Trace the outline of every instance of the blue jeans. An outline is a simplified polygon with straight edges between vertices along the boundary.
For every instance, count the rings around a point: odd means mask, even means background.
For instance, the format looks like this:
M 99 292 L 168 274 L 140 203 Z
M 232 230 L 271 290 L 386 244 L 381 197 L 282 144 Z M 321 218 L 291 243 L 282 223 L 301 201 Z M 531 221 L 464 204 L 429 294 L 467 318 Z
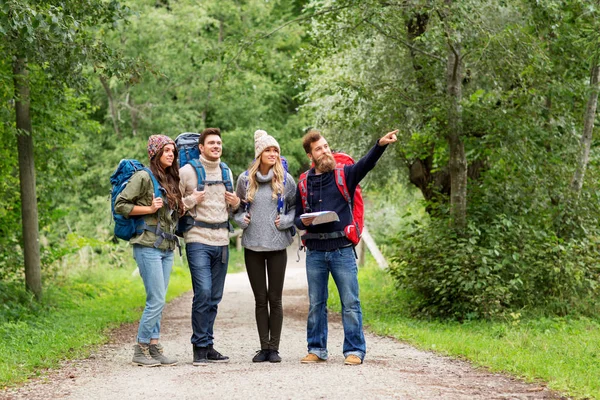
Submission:
M 146 304 L 139 325 L 137 339 L 138 343 L 150 343 L 151 339 L 158 339 L 160 336 L 160 325 L 162 313 L 166 300 L 165 300 L 174 258 L 173 250 L 164 250 L 133 244 L 133 254 L 143 281 L 146 293 Z
M 200 347 L 206 347 L 213 344 L 214 335 L 213 330 L 219 304 L 222 298 L 228 263 L 228 246 L 215 246 L 198 243 L 186 243 L 186 253 L 191 274 L 194 295 L 192 307 L 192 326 L 193 332 L 190 343 Z
M 355 355 L 363 359 L 366 352 L 366 344 L 363 332 L 361 307 L 359 297 L 359 288 L 357 276 L 358 270 L 352 246 L 329 251 L 323 251 L 307 250 L 306 263 L 310 306 L 307 324 L 307 332 L 308 352 L 314 354 L 323 359 L 328 359 L 327 342 L 328 328 L 327 309 L 329 272 L 332 275 L 340 296 L 342 307 L 342 320 L 344 331 L 343 353 L 345 357 Z

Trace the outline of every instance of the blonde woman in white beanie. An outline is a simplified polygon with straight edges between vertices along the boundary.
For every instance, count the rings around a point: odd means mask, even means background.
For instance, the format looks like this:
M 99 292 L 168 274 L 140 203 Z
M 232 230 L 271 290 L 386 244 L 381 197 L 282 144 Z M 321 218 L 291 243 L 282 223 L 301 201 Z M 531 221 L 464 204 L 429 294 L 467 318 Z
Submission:
M 287 260 L 286 248 L 292 243 L 292 232 L 295 215 L 295 203 L 296 185 L 294 179 L 284 168 L 280 154 L 280 147 L 277 141 L 263 130 L 257 130 L 254 135 L 255 143 L 255 158 L 247 171 L 239 176 L 237 184 L 237 196 L 244 201 L 234 217 L 237 224 L 244 230 L 242 238 L 246 268 L 255 299 L 255 314 L 261 349 L 252 358 L 252 362 L 282 362 L 279 353 L 279 346 L 283 320 L 282 294 Z

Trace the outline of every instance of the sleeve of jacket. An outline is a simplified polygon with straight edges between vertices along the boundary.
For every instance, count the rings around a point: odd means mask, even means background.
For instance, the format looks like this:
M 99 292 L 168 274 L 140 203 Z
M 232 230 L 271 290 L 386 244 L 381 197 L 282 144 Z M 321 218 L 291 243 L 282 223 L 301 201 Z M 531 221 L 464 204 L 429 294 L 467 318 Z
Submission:
M 117 197 L 115 201 L 115 212 L 126 217 L 128 217 L 135 205 L 148 206 L 151 204 L 147 202 L 149 193 L 151 198 L 153 191 L 151 179 L 147 172 L 143 171 L 137 171 L 131 178 L 121 193 Z
M 368 153 L 354 164 L 353 165 L 345 166 L 346 180 L 349 190 L 352 194 L 360 182 L 367 174 L 370 171 L 374 168 L 377 162 L 383 154 L 388 145 L 380 146 L 378 140 L 377 143 L 370 149 Z
M 286 184 L 284 190 L 284 202 L 285 206 L 284 210 L 284 214 L 280 215 L 280 221 L 279 230 L 285 230 L 291 228 L 295 221 L 296 209 L 296 184 L 292 176 L 288 172 L 286 179 Z
M 233 218 L 235 222 L 240 228 L 245 229 L 249 226 L 244 220 L 244 216 L 247 214 L 242 205 L 242 202 L 245 202 L 246 196 L 246 187 L 247 177 L 243 172 L 238 178 L 236 188 L 236 193 L 240 200 L 240 205 L 236 212 L 234 213 Z

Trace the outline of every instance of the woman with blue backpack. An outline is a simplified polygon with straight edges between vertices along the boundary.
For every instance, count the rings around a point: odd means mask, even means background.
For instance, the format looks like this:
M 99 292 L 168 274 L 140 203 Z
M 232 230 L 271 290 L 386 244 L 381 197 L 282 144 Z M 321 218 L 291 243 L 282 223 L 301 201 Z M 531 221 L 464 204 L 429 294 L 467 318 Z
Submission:
M 287 171 L 280 156 L 280 146 L 274 138 L 262 130 L 257 130 L 254 135 L 255 143 L 255 158 L 247 171 L 239 176 L 237 184 L 237 196 L 244 201 L 234 216 L 235 221 L 243 230 L 242 243 L 246 268 L 255 299 L 255 315 L 261 348 L 252 359 L 253 362 L 282 362 L 278 352 L 283 319 L 282 295 L 287 259 L 286 249 L 293 241 L 293 222 L 295 215 L 295 202 L 296 186 L 293 178 Z
M 175 232 L 179 216 L 184 212 L 179 185 L 179 169 L 177 160 L 178 156 L 174 141 L 166 135 L 153 135 L 149 137 L 147 149 L 151 165 L 134 173 L 116 199 L 114 207 L 115 212 L 129 218 L 136 218 L 136 233 L 130 240 L 133 247 L 133 254 L 143 281 L 146 293 L 146 304 L 139 325 L 132 364 L 150 367 L 162 365 L 175 365 L 177 360 L 164 355 L 162 346 L 159 342 L 162 312 L 166 302 L 166 294 L 174 258 L 174 251 L 179 245 Z

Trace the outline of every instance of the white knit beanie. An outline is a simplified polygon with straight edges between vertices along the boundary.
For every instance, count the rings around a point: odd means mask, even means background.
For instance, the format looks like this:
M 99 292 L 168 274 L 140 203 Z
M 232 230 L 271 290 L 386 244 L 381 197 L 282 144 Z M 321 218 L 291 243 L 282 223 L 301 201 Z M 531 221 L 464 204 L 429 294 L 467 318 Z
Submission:
M 256 130 L 254 134 L 255 146 L 255 158 L 258 159 L 264 150 L 269 147 L 276 147 L 280 153 L 280 147 L 278 143 L 275 138 L 267 134 L 267 132 L 263 130 Z

